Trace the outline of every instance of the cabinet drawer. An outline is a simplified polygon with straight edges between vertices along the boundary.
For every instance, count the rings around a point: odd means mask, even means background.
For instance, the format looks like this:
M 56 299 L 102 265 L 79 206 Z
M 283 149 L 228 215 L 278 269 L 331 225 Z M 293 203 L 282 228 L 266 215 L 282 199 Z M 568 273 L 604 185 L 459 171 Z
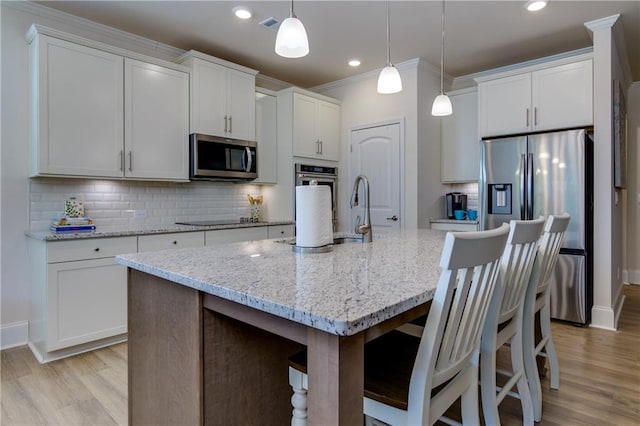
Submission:
M 279 225 L 277 226 L 268 226 L 268 238 L 286 238 L 293 237 L 295 233 L 295 225 Z
M 137 237 L 119 237 L 117 238 L 101 238 L 51 242 L 47 244 L 47 263 L 93 259 L 112 257 L 119 254 L 132 253 L 137 251 Z
M 212 244 L 259 240 L 267 239 L 268 235 L 267 226 L 263 227 L 238 228 L 234 229 L 226 229 L 210 231 L 206 231 L 206 245 L 212 245 Z
M 138 237 L 138 252 L 143 252 L 177 248 L 200 247 L 204 247 L 204 232 L 188 232 L 186 233 L 160 234 L 156 235 L 146 235 Z

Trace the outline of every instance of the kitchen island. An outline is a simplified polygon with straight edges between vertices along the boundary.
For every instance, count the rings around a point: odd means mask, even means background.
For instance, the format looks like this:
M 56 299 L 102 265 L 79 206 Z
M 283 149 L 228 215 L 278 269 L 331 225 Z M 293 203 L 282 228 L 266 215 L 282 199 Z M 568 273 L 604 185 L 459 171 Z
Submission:
M 335 245 L 330 253 L 303 254 L 294 252 L 290 244 L 276 240 L 237 243 L 193 249 L 170 250 L 117 256 L 117 262 L 129 267 L 129 424 L 288 424 L 291 413 L 287 358 L 306 346 L 308 351 L 309 424 L 357 424 L 362 422 L 363 371 L 363 344 L 402 324 L 426 313 L 440 274 L 439 264 L 445 233 L 431 230 L 386 232 L 367 245 L 357 242 Z

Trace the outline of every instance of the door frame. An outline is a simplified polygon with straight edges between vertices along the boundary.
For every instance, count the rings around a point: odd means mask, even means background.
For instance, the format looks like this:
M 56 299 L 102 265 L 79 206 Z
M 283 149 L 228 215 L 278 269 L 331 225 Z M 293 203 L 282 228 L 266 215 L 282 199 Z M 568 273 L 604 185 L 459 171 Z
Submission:
M 352 163 L 352 147 L 353 143 L 352 136 L 353 131 L 363 130 L 378 127 L 384 127 L 390 125 L 399 124 L 399 166 L 400 204 L 399 208 L 400 222 L 400 229 L 405 229 L 404 213 L 406 209 L 405 160 L 405 117 L 393 117 L 389 119 L 350 127 L 348 136 L 349 141 L 347 161 L 348 175 L 348 181 L 343 188 L 345 212 L 346 221 L 349 225 L 349 230 L 352 226 L 351 221 L 351 216 L 346 206 L 350 206 L 350 200 L 353 183 L 357 175 L 351 167 Z

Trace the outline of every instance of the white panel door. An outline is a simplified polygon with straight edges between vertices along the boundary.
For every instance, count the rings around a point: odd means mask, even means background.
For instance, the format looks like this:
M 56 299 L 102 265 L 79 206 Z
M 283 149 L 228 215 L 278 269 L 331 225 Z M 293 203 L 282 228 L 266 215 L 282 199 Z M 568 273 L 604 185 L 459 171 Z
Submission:
M 191 132 L 225 137 L 226 95 L 226 68 L 217 64 L 202 60 L 197 58 L 193 58 L 192 72 L 193 86 L 192 85 L 193 108 L 191 120 Z
M 122 177 L 121 158 L 123 146 L 123 58 L 106 52 L 45 36 L 39 36 L 38 57 L 39 62 L 38 73 L 38 146 L 34 174 L 51 174 L 114 177 Z
M 186 73 L 127 58 L 125 62 L 125 141 L 126 160 L 125 177 L 179 180 L 188 180 L 189 75 Z
M 521 133 L 531 129 L 531 73 L 517 75 L 483 82 L 478 85 L 480 132 L 482 137 Z
M 351 134 L 351 169 L 349 174 L 353 183 L 357 175 L 362 174 L 368 178 L 370 185 L 370 202 L 371 220 L 374 232 L 376 227 L 395 228 L 400 228 L 401 224 L 400 197 L 401 199 L 400 180 L 400 127 L 398 123 L 388 125 L 357 130 L 353 130 Z M 351 223 L 353 229 L 357 221 L 357 216 L 364 217 L 362 198 L 360 196 L 360 205 L 351 209 Z
M 320 154 L 318 158 L 335 161 L 339 161 L 340 153 L 340 107 L 332 103 L 318 100 L 318 138 L 320 141 Z
M 113 258 L 100 259 L 48 264 L 47 310 L 48 309 L 46 350 L 51 351 L 125 333 L 127 329 L 127 268 L 114 262 Z
M 232 70 L 227 70 L 227 113 L 228 117 L 227 128 L 227 136 L 237 139 L 256 141 L 255 120 L 255 76 L 243 72 Z

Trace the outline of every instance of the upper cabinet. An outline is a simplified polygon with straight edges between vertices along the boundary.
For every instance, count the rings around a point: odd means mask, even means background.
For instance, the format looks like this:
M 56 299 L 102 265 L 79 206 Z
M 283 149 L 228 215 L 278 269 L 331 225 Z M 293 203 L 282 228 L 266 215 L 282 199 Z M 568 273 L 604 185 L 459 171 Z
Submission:
M 258 154 L 258 177 L 253 183 L 277 183 L 277 100 L 275 93 L 261 88 L 256 88 L 256 139 L 258 146 L 257 150 Z
M 340 106 L 337 100 L 296 88 L 289 88 L 278 93 L 278 101 L 284 103 L 284 107 L 279 110 L 287 111 L 289 119 L 280 122 L 286 122 L 286 128 L 278 130 L 290 134 L 292 139 L 293 156 L 334 161 L 339 161 L 340 153 Z
M 53 176 L 119 178 L 183 181 L 188 180 L 188 129 L 189 107 L 188 100 L 189 74 L 187 68 L 132 53 L 42 27 L 32 26 L 27 36 L 30 46 L 32 113 L 31 143 L 32 147 L 31 176 Z
M 547 65 L 540 69 L 499 78 L 479 80 L 478 89 L 479 122 L 480 136 L 483 137 L 593 125 L 592 59 L 588 59 L 571 63 L 554 66 Z
M 477 120 L 478 122 L 477 91 L 474 89 L 470 90 L 452 92 L 448 94 L 453 105 L 453 114 L 441 118 L 441 179 L 443 183 L 476 182 L 479 177 L 479 142 Z
M 191 70 L 192 79 L 191 90 L 191 133 L 197 133 L 252 141 L 256 139 L 255 126 L 255 76 L 258 72 L 220 59 L 194 51 L 190 51 L 178 58 L 177 62 L 189 66 Z

